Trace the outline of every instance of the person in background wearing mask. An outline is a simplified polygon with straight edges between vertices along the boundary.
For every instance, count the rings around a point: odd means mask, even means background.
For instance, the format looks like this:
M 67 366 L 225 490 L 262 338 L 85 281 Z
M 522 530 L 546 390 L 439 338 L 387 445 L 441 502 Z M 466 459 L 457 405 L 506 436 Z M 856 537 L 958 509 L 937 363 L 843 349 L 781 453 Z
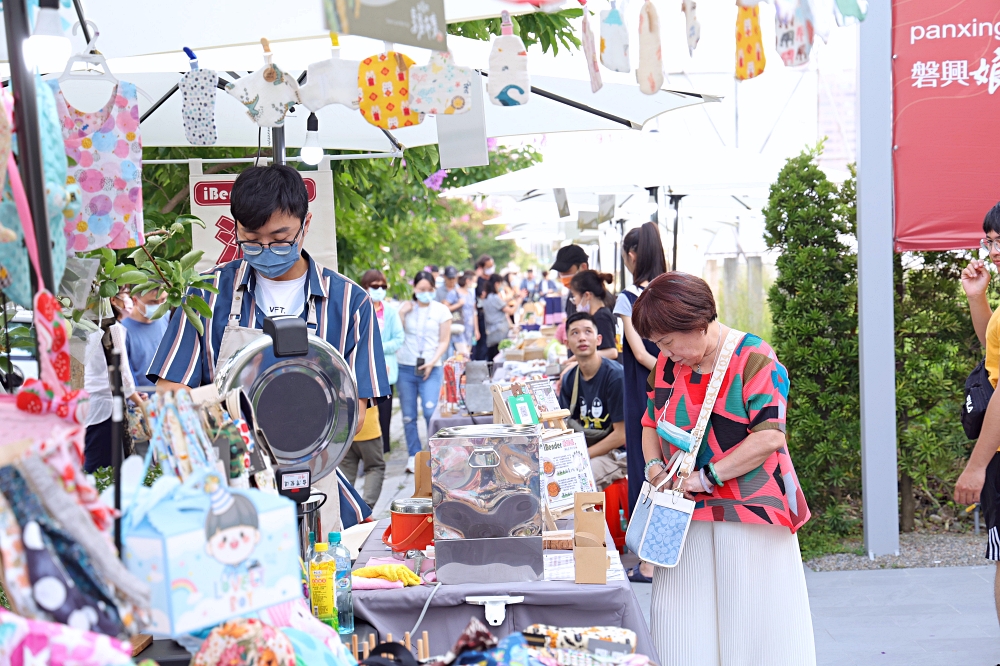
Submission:
M 569 287 L 571 295 L 569 301 L 575 305 L 576 312 L 586 313 L 591 315 L 601 339 L 597 347 L 599 355 L 610 360 L 617 360 L 618 352 L 615 342 L 616 332 L 614 317 L 605 303 L 608 298 L 608 292 L 604 285 L 613 283 L 614 275 L 588 270 L 583 270 L 574 274 L 570 281 Z
M 435 289 L 432 274 L 421 271 L 415 276 L 413 298 L 401 305 L 399 312 L 404 324 L 405 338 L 404 343 L 397 353 L 399 368 L 398 382 L 408 454 L 407 472 L 414 473 L 415 454 L 422 449 L 417 422 L 418 400 L 428 426 L 438 402 L 442 381 L 442 359 L 450 343 L 452 315 L 446 306 L 434 300 Z
M 299 171 L 286 165 L 246 168 L 234 182 L 230 196 L 230 212 L 236 223 L 236 239 L 243 258 L 221 264 L 202 274 L 209 277 L 218 294 L 192 288 L 188 294 L 202 296 L 212 306 L 211 316 L 200 315 L 202 332 L 195 328 L 180 307 L 174 312 L 146 376 L 161 390 L 178 390 L 212 384 L 218 368 L 245 345 L 263 335 L 264 318 L 277 314 L 297 316 L 307 321 L 309 331 L 333 345 L 350 365 L 357 383 L 359 405 L 358 430 L 363 428 L 367 407 L 390 394 L 384 354 L 371 298 L 365 290 L 344 276 L 317 263 L 302 249 L 307 237 L 312 216 L 308 209 L 309 196 Z M 334 529 L 342 524 L 345 529 L 367 517 L 359 495 L 341 475 L 330 475 L 315 482 L 314 487 L 332 497 L 340 497 L 339 506 L 330 501 L 321 511 L 322 522 Z
M 555 261 L 550 269 L 557 272 L 564 287 L 569 288 L 572 277 L 579 272 L 589 269 L 589 257 L 583 248 L 574 244 L 562 247 L 558 250 Z M 565 304 L 566 319 L 579 310 L 570 298 Z
M 471 290 L 467 288 L 471 273 L 459 275 L 455 280 L 455 287 L 447 293 L 444 303 L 452 314 L 454 323 L 460 323 L 464 329 L 459 333 L 453 332 L 451 340 L 451 350 L 469 356 L 472 346 L 478 338 L 478 323 L 475 313 L 475 297 Z M 455 312 L 459 313 L 460 321 L 455 320 Z
M 487 360 L 488 347 L 485 334 L 486 326 L 484 318 L 483 304 L 486 298 L 490 293 L 494 293 L 494 289 L 489 284 L 489 278 L 495 273 L 495 262 L 491 256 L 483 254 L 477 260 L 475 266 L 475 274 L 476 278 L 475 293 L 477 301 L 477 314 L 478 326 L 481 336 L 477 342 L 473 354 L 473 360 Z
M 148 386 L 150 383 L 146 376 L 147 371 L 161 340 L 166 332 L 169 320 L 166 302 L 166 293 L 160 290 L 153 290 L 132 298 L 134 305 L 130 315 L 121 321 L 122 326 L 128 331 L 125 341 L 129 359 L 129 368 L 132 374 L 134 383 L 137 387 Z
M 443 281 L 441 285 L 436 288 L 435 295 L 435 300 L 442 303 L 446 303 L 446 298 L 449 292 L 453 291 L 456 287 L 458 274 L 457 269 L 453 266 L 448 266 L 444 269 L 443 276 Z
M 379 269 L 370 269 L 361 276 L 360 286 L 367 291 L 373 303 L 380 331 L 387 375 L 390 388 L 390 394 L 387 399 L 378 404 L 378 416 L 380 425 L 382 442 L 382 451 L 387 454 L 390 450 L 390 428 L 393 396 L 398 378 L 398 368 L 396 353 L 403 343 L 405 336 L 397 307 L 385 302 L 387 291 L 387 279 Z M 369 488 L 366 482 L 366 494 Z

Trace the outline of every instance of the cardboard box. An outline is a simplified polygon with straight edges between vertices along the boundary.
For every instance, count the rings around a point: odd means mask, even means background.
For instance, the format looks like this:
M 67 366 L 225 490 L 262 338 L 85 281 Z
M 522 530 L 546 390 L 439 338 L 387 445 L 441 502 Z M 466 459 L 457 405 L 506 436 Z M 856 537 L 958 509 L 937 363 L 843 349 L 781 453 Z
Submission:
M 573 547 L 575 570 L 575 582 L 587 584 L 607 584 L 607 570 L 610 566 L 605 537 L 605 492 L 597 493 L 575 493 L 575 500 L 573 534 Z

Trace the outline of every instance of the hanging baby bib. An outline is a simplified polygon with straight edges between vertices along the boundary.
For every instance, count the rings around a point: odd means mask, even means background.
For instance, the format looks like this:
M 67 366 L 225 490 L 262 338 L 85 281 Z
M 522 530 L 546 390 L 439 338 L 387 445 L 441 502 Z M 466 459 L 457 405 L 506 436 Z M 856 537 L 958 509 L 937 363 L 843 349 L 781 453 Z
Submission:
M 409 69 L 414 63 L 410 58 L 401 53 L 390 51 L 362 60 L 359 66 L 357 75 L 360 92 L 360 112 L 369 123 L 383 129 L 393 129 L 420 124 L 422 116 L 410 108 L 409 101 Z
M 623 15 L 616 7 L 616 3 L 612 0 L 612 9 L 601 11 L 600 56 L 601 64 L 613 71 L 628 73 L 630 69 L 629 50 L 629 38 Z
M 595 37 L 590 27 L 590 22 L 586 7 L 582 19 L 582 40 L 591 86 L 592 92 L 596 93 L 603 85 L 600 70 L 599 71 Z
M 515 106 L 527 104 L 530 98 L 530 79 L 527 68 L 527 51 L 520 37 L 513 34 L 513 25 L 507 12 L 502 12 L 502 34 L 493 41 L 489 62 L 488 95 L 493 105 L 508 106 Z
M 648 95 L 656 94 L 661 88 L 664 80 L 662 68 L 662 58 L 660 36 L 660 28 L 656 9 L 650 0 L 646 0 L 640 10 L 639 19 L 639 62 L 636 72 L 637 79 L 641 92 Z
M 427 66 L 414 66 L 410 68 L 410 105 L 412 110 L 419 113 L 452 115 L 466 113 L 472 106 L 472 80 L 475 73 L 471 68 L 455 66 L 451 53 L 434 51 Z
M 697 19 L 696 14 L 696 4 L 695 0 L 682 0 L 682 10 L 685 15 L 686 33 L 686 37 L 689 50 L 689 55 L 693 56 L 693 52 L 700 40 L 700 23 Z
M 226 85 L 226 91 L 243 104 L 249 117 L 260 127 L 283 127 L 285 116 L 290 107 L 299 102 L 298 85 L 294 77 L 286 74 L 275 65 L 268 64 L 251 74 Z
M 206 146 L 214 145 L 217 139 L 215 118 L 216 95 L 218 76 L 214 70 L 197 69 L 185 73 L 178 85 L 182 95 L 182 120 L 187 141 L 193 145 Z
M 783 62 L 787 66 L 800 66 L 808 63 L 814 35 L 811 11 L 806 2 L 800 0 L 789 3 L 775 2 L 775 35 L 776 47 Z
M 747 7 L 737 2 L 738 10 L 736 28 L 736 79 L 741 80 L 751 79 L 763 73 L 766 63 L 759 20 L 759 8 L 755 5 Z
M 299 89 L 300 100 L 309 110 L 315 112 L 328 105 L 339 104 L 355 110 L 359 109 L 358 74 L 360 62 L 335 58 L 325 60 L 308 65 L 306 82 Z

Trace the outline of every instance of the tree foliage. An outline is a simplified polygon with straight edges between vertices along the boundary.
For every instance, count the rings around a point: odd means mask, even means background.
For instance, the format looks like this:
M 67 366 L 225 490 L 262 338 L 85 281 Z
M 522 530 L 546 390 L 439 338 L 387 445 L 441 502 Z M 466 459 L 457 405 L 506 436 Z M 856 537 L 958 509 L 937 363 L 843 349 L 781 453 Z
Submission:
M 525 45 L 529 47 L 537 42 L 546 54 L 551 48 L 553 55 L 558 54 L 560 46 L 568 50 L 580 49 L 581 43 L 570 21 L 579 18 L 583 15 L 583 9 L 568 9 L 554 13 L 536 12 L 513 17 L 514 33 L 520 35 Z M 501 35 L 501 18 L 491 18 L 480 20 L 454 23 L 448 24 L 448 34 L 484 41 L 490 41 L 492 37 Z
M 788 443 L 809 503 L 819 512 L 851 495 L 858 498 L 860 487 L 859 450 L 859 373 L 858 369 L 856 259 L 848 240 L 855 233 L 854 182 L 852 177 L 840 189 L 826 178 L 817 163 L 821 145 L 787 161 L 771 188 L 765 215 L 767 247 L 781 251 L 777 261 L 778 275 L 770 290 L 769 299 L 773 322 L 773 347 L 789 373 Z

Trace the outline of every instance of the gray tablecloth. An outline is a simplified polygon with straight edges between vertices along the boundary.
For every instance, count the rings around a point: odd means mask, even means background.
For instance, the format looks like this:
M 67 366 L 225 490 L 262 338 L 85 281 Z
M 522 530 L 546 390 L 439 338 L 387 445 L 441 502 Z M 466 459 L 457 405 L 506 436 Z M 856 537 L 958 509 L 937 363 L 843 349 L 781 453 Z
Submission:
M 496 636 L 502 637 L 536 623 L 564 626 L 617 626 L 633 630 L 637 636 L 637 651 L 659 663 L 649 631 L 630 583 L 626 581 L 610 581 L 605 585 L 579 585 L 568 582 L 548 582 L 544 581 L 521 583 L 442 585 L 435 594 L 417 633 L 429 631 L 431 655 L 443 654 L 450 648 L 473 616 L 485 623 L 485 607 L 465 604 L 466 596 L 498 595 L 524 595 L 524 602 L 507 606 L 505 621 L 501 626 L 489 628 Z M 375 627 L 382 639 L 390 632 L 395 640 L 401 640 L 405 632 L 411 630 L 434 586 L 424 585 L 392 590 L 356 590 L 353 594 L 355 615 Z M 373 556 L 386 557 L 389 550 L 382 544 L 381 537 L 389 523 L 387 519 L 379 522 L 359 554 L 355 568 L 361 567 Z
M 440 402 L 431 417 L 428 430 L 428 437 L 432 436 L 442 428 L 468 425 L 489 424 L 493 424 L 493 418 L 491 414 L 472 416 L 467 414 L 461 413 L 448 417 L 443 417 L 440 412 Z

